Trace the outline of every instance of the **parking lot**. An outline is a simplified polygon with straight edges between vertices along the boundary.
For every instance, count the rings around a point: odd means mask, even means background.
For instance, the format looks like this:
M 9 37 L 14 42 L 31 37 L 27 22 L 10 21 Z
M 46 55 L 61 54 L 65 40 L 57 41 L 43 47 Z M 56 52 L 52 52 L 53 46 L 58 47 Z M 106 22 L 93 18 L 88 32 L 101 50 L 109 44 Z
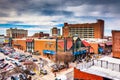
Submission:
M 30 53 L 22 51 L 22 50 L 10 48 L 6 46 L 7 47 L 2 48 L 2 50 L 0 50 L 0 57 L 1 55 L 0 61 L 1 59 L 0 64 L 1 64 L 0 66 L 0 78 L 1 78 L 0 80 L 4 79 L 9 80 L 12 78 L 25 78 L 22 80 L 25 80 L 29 78 L 30 79 L 31 77 L 31 80 L 55 80 L 55 78 L 61 75 L 68 74 L 65 72 L 69 71 L 69 69 L 65 69 L 63 65 L 56 66 L 57 65 L 54 62 L 45 57 L 38 55 L 40 56 L 36 55 L 31 55 Z M 4 66 L 1 66 L 2 65 L 4 64 Z M 55 66 L 55 67 L 53 67 L 51 66 Z M 21 75 L 22 74 L 24 75 Z

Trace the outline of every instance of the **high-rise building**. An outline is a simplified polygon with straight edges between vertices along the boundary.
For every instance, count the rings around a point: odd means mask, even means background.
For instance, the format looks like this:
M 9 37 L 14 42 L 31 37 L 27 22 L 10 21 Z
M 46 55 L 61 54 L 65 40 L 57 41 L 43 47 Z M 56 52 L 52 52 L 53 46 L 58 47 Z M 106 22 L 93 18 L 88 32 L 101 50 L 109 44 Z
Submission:
M 13 28 L 15 29 L 11 28 L 6 30 L 6 35 L 13 38 L 20 38 L 27 37 L 28 33 L 28 30 L 21 29 Z
M 103 38 L 104 36 L 104 20 L 98 19 L 96 23 L 91 23 L 77 24 L 72 24 L 64 23 L 64 25 L 62 29 L 63 31 L 62 30 L 63 34 L 61 34 L 65 37 L 71 36 L 75 36 L 76 35 L 80 37 L 81 38 Z
M 120 30 L 112 30 L 112 43 L 113 43 L 112 47 L 113 57 L 115 57 L 120 58 Z
M 60 29 L 56 28 L 58 27 L 54 27 L 50 30 L 52 30 L 52 36 L 59 36 L 60 34 Z

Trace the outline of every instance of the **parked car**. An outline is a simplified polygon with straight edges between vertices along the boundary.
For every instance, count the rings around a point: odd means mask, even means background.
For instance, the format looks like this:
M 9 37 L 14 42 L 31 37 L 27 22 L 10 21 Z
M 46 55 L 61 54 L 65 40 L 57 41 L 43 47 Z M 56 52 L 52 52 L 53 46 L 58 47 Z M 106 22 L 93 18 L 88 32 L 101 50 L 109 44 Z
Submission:
M 3 69 L 5 70 L 9 70 L 13 69 L 13 65 L 8 65 Z
M 36 73 L 32 71 L 29 71 L 29 75 L 35 75 Z
M 26 58 L 21 57 L 21 58 L 18 59 L 19 62 L 25 62 Z
M 58 66 L 55 64 L 50 67 L 52 67 L 51 71 L 54 72 L 58 72 L 59 70 Z
M 6 68 L 5 67 L 9 64 L 7 63 L 3 63 L 3 65 L 0 65 L 0 69 Z
M 25 57 L 27 58 L 32 58 L 32 55 L 28 55 L 28 56 Z
M 66 68 L 65 65 L 58 65 L 59 70 L 65 69 Z
M 37 62 L 38 60 L 34 58 L 32 58 L 33 63 L 34 62 Z
M 4 62 L 0 62 L 0 66 L 5 64 L 4 63 Z
M 0 58 L 0 62 L 3 62 L 4 61 L 3 57 L 1 60 Z
M 4 59 L 8 61 L 12 60 L 12 58 L 7 57 Z
M 55 64 L 51 66 L 52 68 L 52 72 L 58 72 L 58 71 L 66 68 L 65 65 L 57 64 Z
M 23 66 L 21 67 L 24 71 L 24 72 L 28 74 L 29 75 L 35 75 L 36 73 L 30 70 Z
M 40 74 L 47 75 L 47 70 L 43 69 L 41 69 L 40 72 Z
M 27 76 L 23 74 L 20 74 L 19 76 L 20 80 L 27 80 Z
M 0 52 L 2 52 L 3 54 L 4 50 L 0 48 Z
M 21 65 L 21 63 L 17 61 L 10 61 L 18 67 L 22 66 Z
M 4 53 L 4 55 L 12 54 L 10 52 L 6 51 L 2 52 Z
M 20 80 L 19 76 L 11 76 L 11 80 Z

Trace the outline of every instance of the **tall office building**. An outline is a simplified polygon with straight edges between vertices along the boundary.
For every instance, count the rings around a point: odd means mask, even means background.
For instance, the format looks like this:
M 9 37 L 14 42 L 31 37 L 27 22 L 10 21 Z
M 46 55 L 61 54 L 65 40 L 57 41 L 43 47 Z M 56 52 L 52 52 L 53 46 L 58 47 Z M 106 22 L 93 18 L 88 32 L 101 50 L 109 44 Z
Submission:
M 15 29 L 11 28 L 6 30 L 6 35 L 13 38 L 20 38 L 27 37 L 28 33 L 28 30 L 21 29 L 13 28 Z
M 63 34 L 61 34 L 65 37 L 71 36 L 75 36 L 76 35 L 80 37 L 81 38 L 103 38 L 104 36 L 104 20 L 98 19 L 96 23 L 91 23 L 77 24 L 72 24 L 64 23 L 64 25 L 62 29 L 63 31 L 62 30 Z
M 56 28 L 58 27 L 54 27 L 50 30 L 52 30 L 52 36 L 59 36 L 60 34 L 60 29 Z

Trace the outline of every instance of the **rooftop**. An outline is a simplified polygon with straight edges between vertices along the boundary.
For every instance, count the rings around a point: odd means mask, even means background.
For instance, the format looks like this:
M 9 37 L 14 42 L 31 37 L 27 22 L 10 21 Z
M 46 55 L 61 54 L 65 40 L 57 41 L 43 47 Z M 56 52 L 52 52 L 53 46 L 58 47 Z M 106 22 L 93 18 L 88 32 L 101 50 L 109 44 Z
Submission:
M 119 77 L 120 73 L 120 59 L 113 58 L 111 57 L 106 56 L 104 57 L 103 57 L 97 60 L 94 60 L 94 65 L 89 66 L 89 63 L 83 64 L 79 64 L 77 67 L 77 69 L 80 69 L 80 71 L 86 72 L 92 74 L 104 77 L 109 78 L 113 80 L 120 80 L 120 75 Z M 83 67 L 81 68 L 81 66 L 85 66 Z

